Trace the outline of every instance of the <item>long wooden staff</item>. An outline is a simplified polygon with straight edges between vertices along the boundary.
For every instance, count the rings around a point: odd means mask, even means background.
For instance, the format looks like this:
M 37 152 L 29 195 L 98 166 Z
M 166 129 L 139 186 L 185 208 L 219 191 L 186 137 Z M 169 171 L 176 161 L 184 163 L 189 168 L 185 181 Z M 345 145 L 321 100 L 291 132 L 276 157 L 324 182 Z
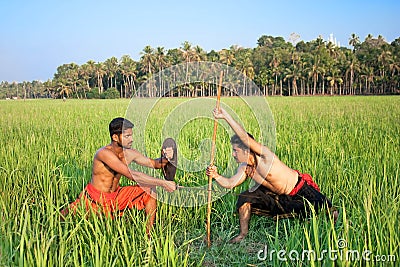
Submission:
M 212 178 L 210 175 L 208 178 L 208 200 L 207 205 L 208 203 L 207 210 L 207 246 L 210 247 L 211 245 L 211 237 L 210 239 L 211 231 L 211 206 L 212 194 L 211 196 L 212 190 Z M 217 131 L 218 123 L 217 119 L 214 119 L 214 127 L 212 141 L 211 155 L 210 166 L 214 165 L 215 154 L 216 136 Z M 223 71 L 221 71 L 220 74 L 220 78 L 218 87 L 217 96 L 216 109 L 218 109 L 219 111 L 220 103 L 220 98 L 222 85 Z

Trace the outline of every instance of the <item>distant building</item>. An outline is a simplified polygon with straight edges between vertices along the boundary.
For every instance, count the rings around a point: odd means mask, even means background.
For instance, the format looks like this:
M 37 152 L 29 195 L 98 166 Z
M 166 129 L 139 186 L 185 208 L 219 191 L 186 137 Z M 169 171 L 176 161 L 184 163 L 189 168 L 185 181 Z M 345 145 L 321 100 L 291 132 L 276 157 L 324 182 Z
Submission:
M 337 42 L 336 37 L 335 38 L 332 32 L 329 36 L 328 41 L 329 42 L 330 42 L 339 48 L 340 48 L 340 42 Z

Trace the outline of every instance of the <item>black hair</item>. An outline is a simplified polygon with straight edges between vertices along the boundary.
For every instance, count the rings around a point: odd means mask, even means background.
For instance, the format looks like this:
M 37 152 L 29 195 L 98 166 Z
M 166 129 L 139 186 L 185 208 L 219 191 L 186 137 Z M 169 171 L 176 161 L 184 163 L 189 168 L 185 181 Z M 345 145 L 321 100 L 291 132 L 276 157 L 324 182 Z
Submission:
M 115 134 L 119 135 L 120 133 L 121 135 L 124 130 L 133 128 L 134 126 L 134 124 L 128 120 L 124 118 L 121 117 L 115 118 L 110 122 L 109 127 L 109 131 L 111 139 L 113 135 Z
M 249 150 L 249 146 L 248 148 L 244 143 L 239 137 L 239 136 L 235 134 L 235 135 L 232 136 L 230 142 L 232 145 L 235 144 L 240 148 L 244 150 Z M 248 137 L 254 139 L 253 135 L 249 133 L 247 133 Z
M 248 146 L 245 145 L 243 141 L 239 138 L 239 136 L 235 134 L 235 135 L 232 136 L 230 141 L 232 145 L 235 144 L 241 149 L 245 150 L 249 150 L 250 154 L 253 156 L 254 160 L 254 165 L 247 165 L 245 172 L 248 178 L 249 177 L 253 177 L 256 171 L 258 164 L 257 158 L 255 152 L 251 151 Z M 254 141 L 254 138 L 252 134 L 248 133 L 247 132 L 248 138 L 252 138 Z

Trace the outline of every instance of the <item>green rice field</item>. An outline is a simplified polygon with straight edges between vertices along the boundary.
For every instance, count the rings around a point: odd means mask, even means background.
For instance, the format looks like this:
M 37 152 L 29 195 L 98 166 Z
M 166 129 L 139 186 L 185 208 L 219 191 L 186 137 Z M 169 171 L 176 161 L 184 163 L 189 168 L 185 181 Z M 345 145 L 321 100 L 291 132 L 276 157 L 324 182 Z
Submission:
M 34 100 L 0 101 L 1 120 L 0 127 L 0 266 L 248 266 L 400 266 L 400 96 L 381 96 L 347 97 L 272 97 L 267 99 L 275 124 L 276 138 L 274 142 L 276 155 L 290 167 L 312 175 L 324 194 L 328 196 L 339 211 L 339 218 L 336 224 L 325 214 L 315 214 L 307 220 L 283 219 L 276 221 L 266 217 L 253 216 L 250 223 L 249 235 L 239 244 L 234 245 L 227 242 L 239 232 L 238 216 L 235 210 L 237 195 L 248 187 L 248 182 L 226 192 L 212 202 L 211 229 L 212 246 L 208 249 L 206 241 L 206 223 L 207 207 L 202 200 L 206 193 L 200 190 L 189 196 L 175 194 L 175 202 L 168 200 L 171 196 L 161 190 L 157 216 L 151 239 L 147 237 L 145 230 L 146 218 L 143 211 L 131 210 L 116 219 L 78 214 L 59 221 L 60 210 L 76 198 L 91 177 L 91 163 L 96 150 L 109 143 L 108 124 L 114 117 L 125 116 L 130 100 Z M 209 142 L 202 142 L 213 135 L 213 119 L 201 118 L 181 124 L 179 117 L 168 117 L 175 107 L 189 100 L 184 98 L 161 99 L 160 105 L 154 106 L 148 118 L 144 119 L 141 109 L 150 105 L 151 99 L 139 99 L 131 112 L 136 142 L 133 146 L 151 158 L 158 158 L 163 137 L 160 129 L 164 127 L 176 128 L 180 131 L 178 140 L 180 166 L 176 178 L 176 182 L 187 187 L 207 185 L 204 167 L 208 160 Z M 221 125 L 218 129 L 216 163 L 226 175 L 234 174 L 237 165 L 231 163 L 230 132 Z M 221 102 L 232 107 L 237 114 L 247 114 L 248 110 L 235 98 L 223 98 Z M 248 120 L 241 118 L 247 130 L 258 135 L 258 123 L 249 112 Z M 161 171 L 131 166 L 156 177 L 162 177 Z M 133 184 L 128 179 L 122 178 L 122 185 Z M 186 114 L 184 104 L 178 114 Z M 182 205 L 182 199 L 190 201 L 190 205 Z

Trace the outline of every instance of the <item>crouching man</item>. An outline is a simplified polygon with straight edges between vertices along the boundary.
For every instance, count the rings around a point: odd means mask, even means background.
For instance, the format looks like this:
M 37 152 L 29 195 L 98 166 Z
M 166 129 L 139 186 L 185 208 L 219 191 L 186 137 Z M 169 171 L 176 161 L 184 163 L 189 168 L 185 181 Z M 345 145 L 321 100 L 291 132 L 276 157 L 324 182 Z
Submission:
M 230 240 L 231 244 L 239 242 L 248 234 L 249 222 L 252 213 L 274 217 L 286 217 L 299 215 L 301 217 L 309 215 L 311 211 L 310 206 L 317 212 L 326 206 L 332 213 L 332 217 L 335 221 L 338 216 L 338 212 L 332 208 L 332 203 L 323 195 L 309 174 L 304 174 L 290 168 L 281 161 L 278 158 L 269 148 L 255 141 L 253 137 L 245 131 L 243 127 L 234 120 L 222 107 L 213 111 L 215 119 L 225 119 L 236 134 L 231 138 L 232 154 L 236 162 L 240 164 L 235 175 L 229 178 L 219 175 L 216 166 L 208 166 L 206 174 L 216 180 L 220 186 L 230 189 L 242 184 L 248 176 L 255 181 L 257 185 L 250 189 L 241 193 L 237 202 L 237 209 L 239 214 L 240 232 L 237 236 Z
M 77 200 L 69 204 L 66 208 L 61 211 L 62 219 L 71 211 L 75 212 L 78 205 L 83 202 L 87 210 L 92 210 L 96 213 L 102 213 L 108 216 L 122 215 L 125 209 L 144 209 L 148 218 L 146 229 L 148 236 L 155 220 L 157 203 L 156 196 L 156 186 L 160 186 L 169 192 L 173 192 L 177 187 L 174 181 L 158 179 L 141 172 L 133 170 L 128 167 L 131 161 L 143 166 L 157 169 L 162 168 L 173 158 L 174 148 L 168 147 L 163 149 L 163 156 L 157 159 L 151 159 L 145 156 L 138 151 L 132 148 L 133 136 L 132 128 L 135 126 L 128 120 L 123 118 L 114 118 L 109 125 L 109 131 L 111 139 L 111 143 L 99 149 L 96 153 L 93 160 L 92 173 L 91 180 L 80 194 Z M 120 179 L 123 176 L 138 183 L 136 185 L 124 186 L 120 186 Z

